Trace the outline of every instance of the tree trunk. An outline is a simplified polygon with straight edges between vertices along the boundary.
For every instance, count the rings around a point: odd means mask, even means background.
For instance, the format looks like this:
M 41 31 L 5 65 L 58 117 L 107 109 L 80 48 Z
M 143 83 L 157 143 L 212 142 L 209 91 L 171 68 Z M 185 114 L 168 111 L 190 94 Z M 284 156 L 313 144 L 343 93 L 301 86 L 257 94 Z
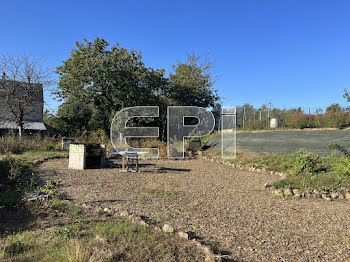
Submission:
M 23 125 L 21 122 L 19 125 L 19 137 L 22 138 L 23 130 Z

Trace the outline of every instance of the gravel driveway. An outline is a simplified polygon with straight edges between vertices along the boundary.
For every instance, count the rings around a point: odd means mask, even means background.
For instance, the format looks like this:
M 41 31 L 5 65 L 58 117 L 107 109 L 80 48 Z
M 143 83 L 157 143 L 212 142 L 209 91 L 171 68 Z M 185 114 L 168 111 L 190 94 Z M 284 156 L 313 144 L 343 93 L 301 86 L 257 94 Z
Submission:
M 263 187 L 264 183 L 270 183 L 280 178 L 269 174 L 253 173 L 238 170 L 202 159 L 195 160 L 159 160 L 145 161 L 146 166 L 142 167 L 140 173 L 122 173 L 118 169 L 68 170 L 68 160 L 55 160 L 44 163 L 39 169 L 43 179 L 62 180 L 62 189 L 76 202 L 81 201 L 147 216 L 156 221 L 170 223 L 178 230 L 195 232 L 199 236 L 217 243 L 220 250 L 230 252 L 230 258 L 235 261 L 350 261 L 350 203 L 344 200 L 331 202 L 315 199 L 284 199 L 273 196 Z

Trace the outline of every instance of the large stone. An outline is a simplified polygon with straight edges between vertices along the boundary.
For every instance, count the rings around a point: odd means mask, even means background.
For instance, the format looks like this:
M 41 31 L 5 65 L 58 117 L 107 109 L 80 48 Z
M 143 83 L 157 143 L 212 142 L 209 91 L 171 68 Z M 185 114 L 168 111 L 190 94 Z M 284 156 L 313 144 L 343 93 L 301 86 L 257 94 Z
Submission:
M 322 194 L 322 198 L 328 201 L 331 201 L 332 199 L 329 193 L 327 192 L 323 192 Z
M 292 191 L 294 195 L 296 198 L 300 198 L 301 196 L 300 190 L 298 189 L 293 189 Z
M 286 188 L 283 192 L 285 196 L 293 196 L 293 192 L 290 188 Z
M 46 198 L 47 198 L 47 197 L 46 193 L 39 191 L 41 192 L 33 192 L 27 195 L 22 199 L 25 201 L 27 201 L 32 202 L 42 200 Z
M 345 199 L 350 199 L 350 192 L 348 191 L 347 191 L 343 194 L 345 195 Z
M 314 189 L 313 192 L 313 197 L 316 198 L 320 198 L 322 196 L 320 192 L 318 190 Z
M 271 188 L 271 185 L 266 183 L 265 185 L 264 183 L 264 188 L 268 189 Z
M 185 239 L 189 239 L 189 237 L 188 233 L 180 231 L 181 232 L 178 232 L 179 237 Z
M 162 231 L 168 233 L 173 233 L 174 232 L 174 228 L 170 225 L 168 224 L 164 224 L 162 228 Z
M 215 257 L 208 255 L 207 255 L 205 259 L 205 262 L 216 262 Z
M 336 199 L 339 198 L 339 193 L 337 192 L 333 192 L 330 194 L 332 199 Z
M 126 211 L 122 211 L 120 214 L 120 216 L 124 217 L 128 217 L 129 215 L 130 214 Z
M 280 187 L 279 189 L 274 190 L 274 194 L 278 196 L 283 196 L 283 191 Z

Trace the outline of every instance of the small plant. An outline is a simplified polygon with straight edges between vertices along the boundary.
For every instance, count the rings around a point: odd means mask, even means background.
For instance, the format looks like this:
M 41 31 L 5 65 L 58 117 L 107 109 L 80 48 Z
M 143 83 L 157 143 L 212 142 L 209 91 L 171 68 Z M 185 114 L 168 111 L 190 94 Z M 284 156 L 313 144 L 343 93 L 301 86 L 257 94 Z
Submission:
M 24 243 L 19 240 L 13 240 L 15 241 L 11 241 L 8 246 L 5 247 L 4 252 L 5 254 L 9 256 L 13 256 L 18 255 L 22 253 L 26 250 L 26 247 Z
M 346 176 L 350 176 L 350 158 L 341 158 L 343 159 L 339 159 L 334 166 L 334 170 L 339 173 Z
M 69 228 L 65 227 L 66 228 L 56 228 L 52 231 L 52 235 L 55 236 L 60 236 L 64 238 L 69 239 L 75 237 L 75 233 Z
M 177 196 L 178 195 L 174 192 L 171 192 L 166 189 L 146 189 L 146 192 L 151 195 L 155 197 L 162 198 L 168 198 L 168 199 L 172 198 L 176 198 Z
M 330 150 L 337 150 L 341 152 L 343 154 L 344 154 L 345 157 L 350 157 L 350 152 L 343 146 L 339 144 L 335 143 L 333 144 L 329 144 L 328 147 Z
M 288 156 L 289 160 L 290 161 L 294 163 L 293 167 L 291 171 L 291 174 L 295 175 L 304 172 L 311 172 L 309 173 L 315 172 L 317 164 L 320 162 L 320 157 L 316 154 L 315 154 L 301 150 L 297 152 Z
M 60 182 L 53 181 L 49 180 L 50 181 L 47 181 L 45 185 L 41 188 L 41 190 L 49 195 L 53 195 L 57 194 L 57 192 Z

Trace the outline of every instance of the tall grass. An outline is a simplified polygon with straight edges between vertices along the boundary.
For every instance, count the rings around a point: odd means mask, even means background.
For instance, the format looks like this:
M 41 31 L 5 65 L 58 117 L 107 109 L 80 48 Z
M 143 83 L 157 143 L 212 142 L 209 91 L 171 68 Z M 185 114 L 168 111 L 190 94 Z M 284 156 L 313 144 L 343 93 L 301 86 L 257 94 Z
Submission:
M 43 137 L 39 135 L 33 136 L 26 136 L 21 138 L 14 136 L 5 136 L 0 138 L 0 154 L 7 154 L 11 153 L 14 154 L 18 154 L 23 153 L 29 151 L 47 151 L 60 150 L 61 146 L 61 142 L 60 139 L 45 136 Z

